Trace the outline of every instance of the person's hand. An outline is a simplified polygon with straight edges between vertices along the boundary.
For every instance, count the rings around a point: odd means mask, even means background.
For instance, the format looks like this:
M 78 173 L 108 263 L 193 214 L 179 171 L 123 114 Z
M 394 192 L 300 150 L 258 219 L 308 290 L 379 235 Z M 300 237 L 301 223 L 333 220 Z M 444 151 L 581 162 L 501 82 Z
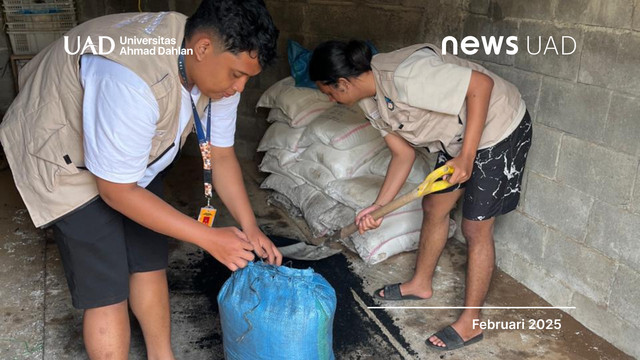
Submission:
M 383 218 L 379 218 L 376 222 L 370 214 L 382 206 L 375 204 L 364 209 L 358 213 L 355 219 L 355 223 L 358 227 L 359 232 L 361 235 L 365 232 L 369 230 L 376 229 L 382 224 Z
M 248 241 L 246 235 L 236 227 L 224 227 L 222 228 L 212 228 L 213 236 L 200 246 L 215 258 L 232 271 L 234 271 L 247 266 L 248 262 L 254 260 L 254 255 L 252 252 L 254 249 L 253 245 Z
M 460 155 L 448 161 L 445 165 L 451 166 L 454 170 L 453 174 L 443 176 L 443 179 L 454 185 L 459 183 L 463 183 L 467 181 L 470 177 L 473 169 L 474 161 L 474 157 Z
M 253 246 L 254 250 L 257 255 L 263 259 L 266 259 L 269 264 L 280 266 L 282 262 L 282 256 L 278 249 L 266 235 L 256 226 L 254 226 L 243 230 L 248 240 Z

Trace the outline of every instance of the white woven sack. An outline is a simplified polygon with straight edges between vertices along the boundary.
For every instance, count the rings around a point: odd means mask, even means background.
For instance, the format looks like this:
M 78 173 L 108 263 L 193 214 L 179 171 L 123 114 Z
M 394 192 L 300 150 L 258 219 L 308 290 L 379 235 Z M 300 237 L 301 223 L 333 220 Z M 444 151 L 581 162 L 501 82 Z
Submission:
M 285 196 L 290 200 L 296 197 L 298 192 L 296 188 L 298 185 L 294 181 L 287 177 L 279 174 L 271 174 L 264 180 L 260 186 L 260 188 L 265 189 L 270 189 L 275 191 Z
M 301 210 L 314 236 L 323 236 L 330 230 L 319 221 L 320 215 L 332 209 L 337 203 L 336 201 L 310 186 L 305 184 L 296 187 L 298 206 Z
M 385 260 L 394 255 L 404 252 L 416 250 L 418 248 L 422 222 L 423 213 L 422 209 L 407 210 L 399 209 L 398 211 L 388 215 L 384 219 L 382 225 L 377 229 L 368 231 L 363 235 L 357 233 L 351 236 L 351 239 L 357 252 L 364 261 L 369 264 L 375 264 Z M 449 238 L 455 233 L 456 225 L 454 221 L 449 219 Z
M 340 179 L 330 182 L 325 189 L 325 193 L 342 204 L 359 211 L 369 206 L 375 201 L 385 177 L 374 175 L 365 175 L 349 179 Z M 421 208 L 421 202 L 417 200 L 406 205 L 397 211 L 404 210 L 411 210 Z M 398 195 L 399 196 L 417 187 L 419 184 L 405 183 Z
M 272 149 L 285 149 L 294 152 L 298 151 L 298 143 L 304 131 L 304 128 L 293 128 L 283 123 L 277 122 L 269 126 L 258 146 L 257 151 L 266 151 Z
M 323 213 L 319 216 L 319 222 L 327 228 L 331 230 L 338 230 L 354 222 L 356 214 L 354 210 L 338 202 L 334 207 L 327 211 Z
M 350 237 L 360 257 L 368 264 L 374 264 L 382 261 L 393 255 L 400 253 L 417 249 L 422 222 L 423 212 L 421 208 L 415 209 L 409 209 L 401 208 L 395 212 L 386 216 L 382 224 L 379 228 L 368 231 L 362 235 L 356 233 Z
M 278 174 L 287 178 L 294 182 L 298 185 L 304 184 L 304 181 L 297 177 L 290 175 L 287 169 L 289 165 L 285 166 L 281 166 L 278 161 L 278 158 L 272 154 L 266 153 L 259 167 L 260 171 L 274 174 Z
M 299 160 L 288 167 L 289 174 L 300 179 L 320 191 L 324 190 L 328 183 L 336 179 L 332 172 L 321 164 L 305 160 Z
M 319 163 L 323 165 L 331 171 L 335 177 L 339 179 L 352 177 L 360 167 L 367 163 L 372 158 L 386 147 L 384 140 L 380 138 L 347 150 L 339 150 L 323 144 L 319 143 L 314 144 L 307 148 L 298 158 L 300 160 L 306 160 Z
M 270 149 L 265 153 L 274 157 L 278 160 L 278 164 L 283 167 L 289 167 L 295 164 L 298 156 L 306 149 L 300 149 L 296 152 L 292 152 L 288 150 L 284 149 Z
M 319 141 L 326 145 L 328 145 L 340 150 L 346 150 L 381 137 L 379 131 L 373 128 L 360 109 L 357 105 L 349 107 L 341 105 L 337 105 L 328 109 L 321 114 L 310 124 L 309 124 L 300 140 L 301 146 L 309 146 Z
M 416 183 L 421 183 L 429 173 L 431 171 L 431 167 L 424 157 L 420 152 L 416 152 L 416 157 L 411 171 L 407 179 L 407 182 Z M 385 176 L 391 159 L 391 153 L 389 149 L 385 149 L 374 157 L 369 164 L 369 173 L 380 176 Z
M 279 122 L 290 124 L 291 120 L 281 109 L 277 108 L 274 108 L 269 111 L 266 121 L 270 123 Z
M 318 90 L 309 88 L 299 87 L 295 87 L 295 81 L 291 76 L 279 81 L 266 90 L 257 103 L 256 107 L 279 108 L 290 120 L 289 125 L 293 127 L 304 127 L 310 123 L 325 110 L 335 105 L 330 101 L 328 97 Z

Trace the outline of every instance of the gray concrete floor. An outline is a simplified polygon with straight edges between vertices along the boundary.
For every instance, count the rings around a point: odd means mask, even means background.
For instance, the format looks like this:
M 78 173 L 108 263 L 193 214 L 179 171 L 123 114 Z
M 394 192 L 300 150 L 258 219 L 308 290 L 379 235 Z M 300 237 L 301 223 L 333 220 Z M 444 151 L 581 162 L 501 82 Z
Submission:
M 366 306 L 376 305 L 358 294 L 368 294 L 384 284 L 404 281 L 411 276 L 416 253 L 401 254 L 375 266 L 367 266 L 356 255 L 345 251 L 350 271 L 362 280 L 360 288 L 342 296 L 353 297 L 353 303 L 361 306 L 362 321 L 370 322 L 375 330 L 368 341 L 335 355 L 340 359 L 404 359 L 625 359 L 630 358 L 559 310 L 486 310 L 483 317 L 496 321 L 531 319 L 560 319 L 562 328 L 558 330 L 514 330 L 486 331 L 484 341 L 468 348 L 452 352 L 435 352 L 427 348 L 423 341 L 432 333 L 455 320 L 459 310 L 367 310 Z M 0 315 L 0 359 L 85 359 L 81 335 L 82 313 L 72 308 L 57 248 L 44 231 L 34 228 L 14 187 L 9 170 L 0 171 Z M 212 309 L 211 299 L 216 295 L 208 293 L 199 284 L 206 270 L 201 265 L 206 257 L 201 250 L 187 244 L 175 241 L 171 243 L 169 277 L 171 292 L 173 345 L 177 359 L 222 359 L 219 319 Z M 463 244 L 450 240 L 440 261 L 434 283 L 434 297 L 426 301 L 409 301 L 396 305 L 419 306 L 462 306 L 466 252 Z M 298 219 L 290 219 L 281 211 L 266 204 L 266 193 L 257 187 L 264 175 L 257 173 L 255 162 L 245 162 L 243 166 L 248 191 L 262 227 L 270 234 L 302 239 L 310 234 L 303 223 Z M 167 180 L 167 200 L 185 213 L 195 214 L 201 200 L 200 159 L 184 156 Z M 496 271 L 486 306 L 550 306 L 545 301 L 501 271 Z M 132 336 L 131 359 L 144 359 L 145 351 L 141 333 L 134 322 Z M 216 222 L 220 226 L 233 225 L 233 221 L 217 201 L 221 212 Z M 375 351 L 376 343 L 387 351 Z M 379 319 L 391 319 L 392 325 Z

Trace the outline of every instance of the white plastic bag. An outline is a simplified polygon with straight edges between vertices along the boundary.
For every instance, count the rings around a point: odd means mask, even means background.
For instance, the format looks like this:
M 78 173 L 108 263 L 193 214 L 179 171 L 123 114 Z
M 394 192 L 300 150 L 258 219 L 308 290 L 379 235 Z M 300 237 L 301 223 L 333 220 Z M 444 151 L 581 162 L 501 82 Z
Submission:
M 335 105 L 319 90 L 309 88 L 295 87 L 295 81 L 291 76 L 279 81 L 266 90 L 257 103 L 256 107 L 279 108 L 290 120 L 289 125 L 293 127 L 304 127 L 310 123 L 325 110 Z
M 300 160 L 306 160 L 319 163 L 323 165 L 331 171 L 336 178 L 340 179 L 352 177 L 360 167 L 365 164 L 379 152 L 386 148 L 386 144 L 382 138 L 380 138 L 347 150 L 338 150 L 326 145 L 319 143 L 314 144 L 307 148 L 298 158 Z
M 303 146 L 309 146 L 319 141 L 326 145 L 328 145 L 340 150 L 346 150 L 381 137 L 379 131 L 373 128 L 358 106 L 349 107 L 341 105 L 337 105 L 328 109 L 318 116 L 306 129 L 300 141 Z

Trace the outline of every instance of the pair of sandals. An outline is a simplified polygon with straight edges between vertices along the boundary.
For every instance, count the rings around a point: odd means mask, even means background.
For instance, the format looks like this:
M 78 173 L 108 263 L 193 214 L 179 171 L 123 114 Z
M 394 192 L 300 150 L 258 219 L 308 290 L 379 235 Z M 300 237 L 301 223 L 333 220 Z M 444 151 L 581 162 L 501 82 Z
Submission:
M 430 336 L 425 342 L 427 346 L 440 350 L 453 350 L 468 346 L 483 340 L 483 335 L 482 333 L 466 341 L 465 342 L 452 326 L 448 326 L 432 335 L 437 337 L 447 346 L 439 346 L 434 344 L 429 341 Z M 374 298 L 386 301 L 418 300 L 424 300 L 423 298 L 413 295 L 402 295 L 400 288 L 400 283 L 383 286 L 383 287 L 374 292 Z M 384 291 L 384 296 L 379 295 L 381 291 Z

